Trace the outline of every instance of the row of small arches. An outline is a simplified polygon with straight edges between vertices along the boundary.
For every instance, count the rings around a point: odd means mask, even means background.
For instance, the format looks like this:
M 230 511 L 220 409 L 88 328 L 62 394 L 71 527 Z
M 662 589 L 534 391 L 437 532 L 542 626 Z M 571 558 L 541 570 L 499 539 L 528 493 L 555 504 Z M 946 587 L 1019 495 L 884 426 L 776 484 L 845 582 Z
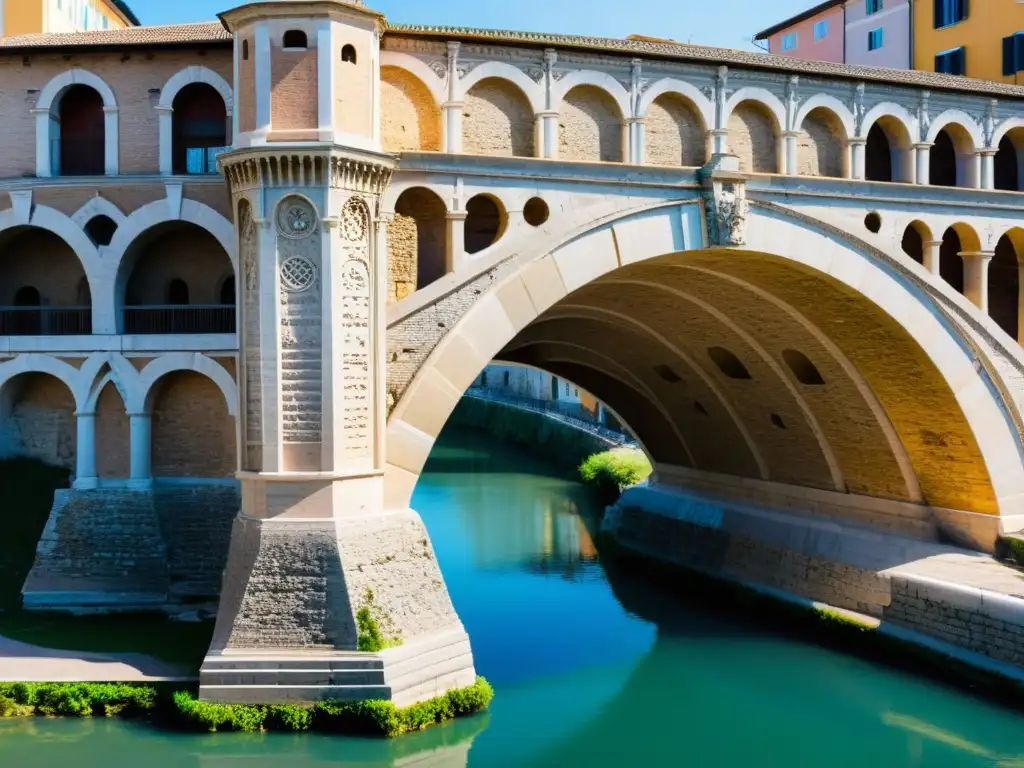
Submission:
M 527 95 L 516 83 L 501 77 L 487 77 L 473 84 L 464 97 L 461 152 L 474 155 L 537 157 L 536 114 Z M 558 158 L 571 161 L 620 162 L 627 159 L 625 116 L 617 99 L 597 85 L 579 84 L 566 91 L 558 110 Z M 644 162 L 656 165 L 698 167 L 706 162 L 711 152 L 710 126 L 700 107 L 688 95 L 668 90 L 654 98 L 645 110 Z M 383 141 L 387 151 L 441 151 L 441 110 L 428 87 L 414 73 L 396 66 L 382 67 Z M 727 150 L 740 157 L 742 171 L 779 174 L 785 167 L 781 138 L 783 129 L 775 107 L 752 98 L 741 101 L 730 110 L 727 121 Z M 815 106 L 806 113 L 798 127 L 796 173 L 805 176 L 851 177 L 847 121 L 829 106 Z M 866 131 L 865 179 L 878 181 L 911 181 L 914 173 L 912 129 L 900 118 L 892 114 L 879 117 Z M 980 149 L 973 138 L 978 128 L 948 121 L 938 130 L 930 154 L 931 184 L 950 186 L 976 186 L 978 182 L 964 160 Z M 1024 128 L 1014 128 L 1001 138 L 996 159 L 996 188 L 1019 190 L 1018 148 L 1024 149 Z

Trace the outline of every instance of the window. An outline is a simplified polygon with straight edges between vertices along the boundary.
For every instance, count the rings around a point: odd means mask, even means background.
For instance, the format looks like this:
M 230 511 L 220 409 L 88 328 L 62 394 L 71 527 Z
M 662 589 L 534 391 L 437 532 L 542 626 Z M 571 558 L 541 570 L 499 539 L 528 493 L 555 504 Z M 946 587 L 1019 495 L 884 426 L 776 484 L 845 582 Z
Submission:
M 935 72 L 956 75 L 964 75 L 966 71 L 965 58 L 965 49 L 961 47 L 937 54 L 935 58 Z
M 883 28 L 878 28 L 873 30 L 869 31 L 868 38 L 868 50 L 873 51 L 881 48 L 883 44 Z
M 813 37 L 815 41 L 820 40 L 826 37 L 828 33 L 828 21 L 826 18 L 815 23 L 813 29 Z
M 568 382 L 565 382 L 564 387 L 565 396 L 568 397 L 570 394 L 570 387 Z
M 1024 32 L 1018 32 L 1013 35 L 1003 38 L 1003 75 L 1007 75 L 1011 76 L 1024 69 Z
M 934 0 L 934 27 L 936 29 L 958 23 L 966 19 L 968 14 L 968 0 Z
M 795 49 L 797 45 L 797 32 L 791 32 L 783 35 L 781 39 L 781 51 L 787 51 Z
M 243 40 L 242 45 L 242 59 L 247 61 L 249 58 L 249 40 Z
M 883 0 L 866 0 L 866 15 L 870 15 L 879 12 L 883 7 Z
M 289 30 L 284 33 L 283 40 L 283 49 L 303 50 L 307 48 L 307 38 L 306 33 L 300 30 Z
M 355 47 L 350 44 L 346 44 L 342 49 L 341 56 L 342 63 L 350 63 L 355 64 L 357 60 Z
M 187 284 L 183 281 L 177 278 L 170 281 L 167 290 L 167 304 L 172 305 L 189 305 L 189 290 Z

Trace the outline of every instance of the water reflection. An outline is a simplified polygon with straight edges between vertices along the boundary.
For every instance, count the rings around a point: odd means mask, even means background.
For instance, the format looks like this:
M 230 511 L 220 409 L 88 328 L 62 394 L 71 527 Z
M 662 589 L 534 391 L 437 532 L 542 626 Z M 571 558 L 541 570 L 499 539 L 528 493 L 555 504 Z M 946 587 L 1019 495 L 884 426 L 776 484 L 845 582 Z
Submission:
M 429 530 L 454 602 L 472 639 L 477 668 L 498 690 L 490 713 L 387 742 L 314 735 L 181 735 L 117 721 L 42 720 L 0 721 L 0 764 L 28 768 L 68 765 L 88 768 L 273 766 L 429 766 L 485 768 L 639 766 L 784 766 L 964 768 L 995 765 L 1024 768 L 1024 717 L 916 677 L 805 643 L 775 628 L 748 621 L 727 605 L 714 612 L 653 588 L 616 561 L 599 562 L 586 523 L 598 513 L 593 498 L 572 479 L 549 474 L 541 461 L 494 445 L 477 433 L 448 432 L 442 435 L 413 499 Z

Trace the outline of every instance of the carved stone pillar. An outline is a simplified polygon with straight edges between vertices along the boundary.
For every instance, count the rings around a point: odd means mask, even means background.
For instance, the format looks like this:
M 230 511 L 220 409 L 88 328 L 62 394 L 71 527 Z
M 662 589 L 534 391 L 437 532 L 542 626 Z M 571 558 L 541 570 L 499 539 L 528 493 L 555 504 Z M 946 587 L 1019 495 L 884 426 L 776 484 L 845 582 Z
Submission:
M 473 682 L 475 675 L 469 641 L 450 600 L 422 521 L 411 509 L 384 511 L 385 355 L 387 263 L 386 226 L 377 215 L 381 196 L 390 180 L 395 157 L 372 151 L 327 145 L 291 146 L 231 152 L 221 157 L 239 227 L 241 286 L 240 298 L 240 382 L 241 508 L 234 524 L 214 639 L 200 675 L 200 694 L 209 700 L 265 702 L 330 698 L 390 698 L 401 706 Z M 386 638 L 397 647 L 373 653 L 359 650 L 361 630 L 355 615 L 367 607 Z
M 707 165 L 698 172 L 703 189 L 703 201 L 709 246 L 741 246 L 745 244 L 745 230 L 749 208 L 745 193 L 746 175 L 739 172 L 739 158 L 733 155 L 715 154 Z

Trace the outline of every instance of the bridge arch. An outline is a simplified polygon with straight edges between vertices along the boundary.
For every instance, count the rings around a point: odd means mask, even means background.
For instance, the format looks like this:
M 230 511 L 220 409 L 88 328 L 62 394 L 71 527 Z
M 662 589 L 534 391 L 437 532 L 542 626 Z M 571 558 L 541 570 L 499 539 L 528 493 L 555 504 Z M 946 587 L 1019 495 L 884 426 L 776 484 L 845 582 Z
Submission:
M 478 299 L 434 349 L 398 400 L 387 425 L 387 492 L 389 505 L 405 506 L 435 437 L 461 393 L 492 358 L 540 366 L 591 391 L 619 412 L 652 452 L 657 472 L 676 466 L 718 477 L 748 477 L 872 498 L 867 504 L 914 503 L 960 535 L 992 543 L 996 532 L 1020 527 L 1022 507 L 1017 490 L 1024 479 L 1024 459 L 1016 434 L 1017 414 L 984 369 L 975 370 L 976 351 L 941 309 L 918 274 L 867 245 L 769 203 L 752 206 L 744 248 L 702 248 L 699 234 L 679 232 L 679 203 L 606 224 L 542 254 L 522 254 L 510 276 Z M 669 316 L 695 340 L 672 338 L 714 382 L 739 418 L 715 420 L 710 442 L 694 426 L 694 397 L 705 406 L 719 401 L 682 363 L 620 322 L 596 335 L 593 318 L 606 311 L 634 317 L 642 305 L 644 322 L 663 335 L 672 334 Z M 630 369 L 652 394 L 623 404 L 621 389 L 608 374 Z M 800 382 L 781 354 L 791 348 L 812 363 L 821 375 Z M 727 370 L 711 351 L 714 346 L 740 361 L 746 375 Z M 651 417 L 668 409 L 682 440 Z M 713 305 L 707 312 L 678 300 L 683 292 Z M 671 380 L 659 379 L 656 367 L 672 367 Z M 629 283 L 646 284 L 641 302 Z M 916 396 L 910 403 L 904 392 L 912 381 Z M 761 473 L 753 453 L 760 454 L 767 471 Z M 615 358 L 616 366 L 602 365 L 601 356 Z M 587 348 L 566 353 L 570 344 Z M 865 416 L 850 419 L 851 408 Z

